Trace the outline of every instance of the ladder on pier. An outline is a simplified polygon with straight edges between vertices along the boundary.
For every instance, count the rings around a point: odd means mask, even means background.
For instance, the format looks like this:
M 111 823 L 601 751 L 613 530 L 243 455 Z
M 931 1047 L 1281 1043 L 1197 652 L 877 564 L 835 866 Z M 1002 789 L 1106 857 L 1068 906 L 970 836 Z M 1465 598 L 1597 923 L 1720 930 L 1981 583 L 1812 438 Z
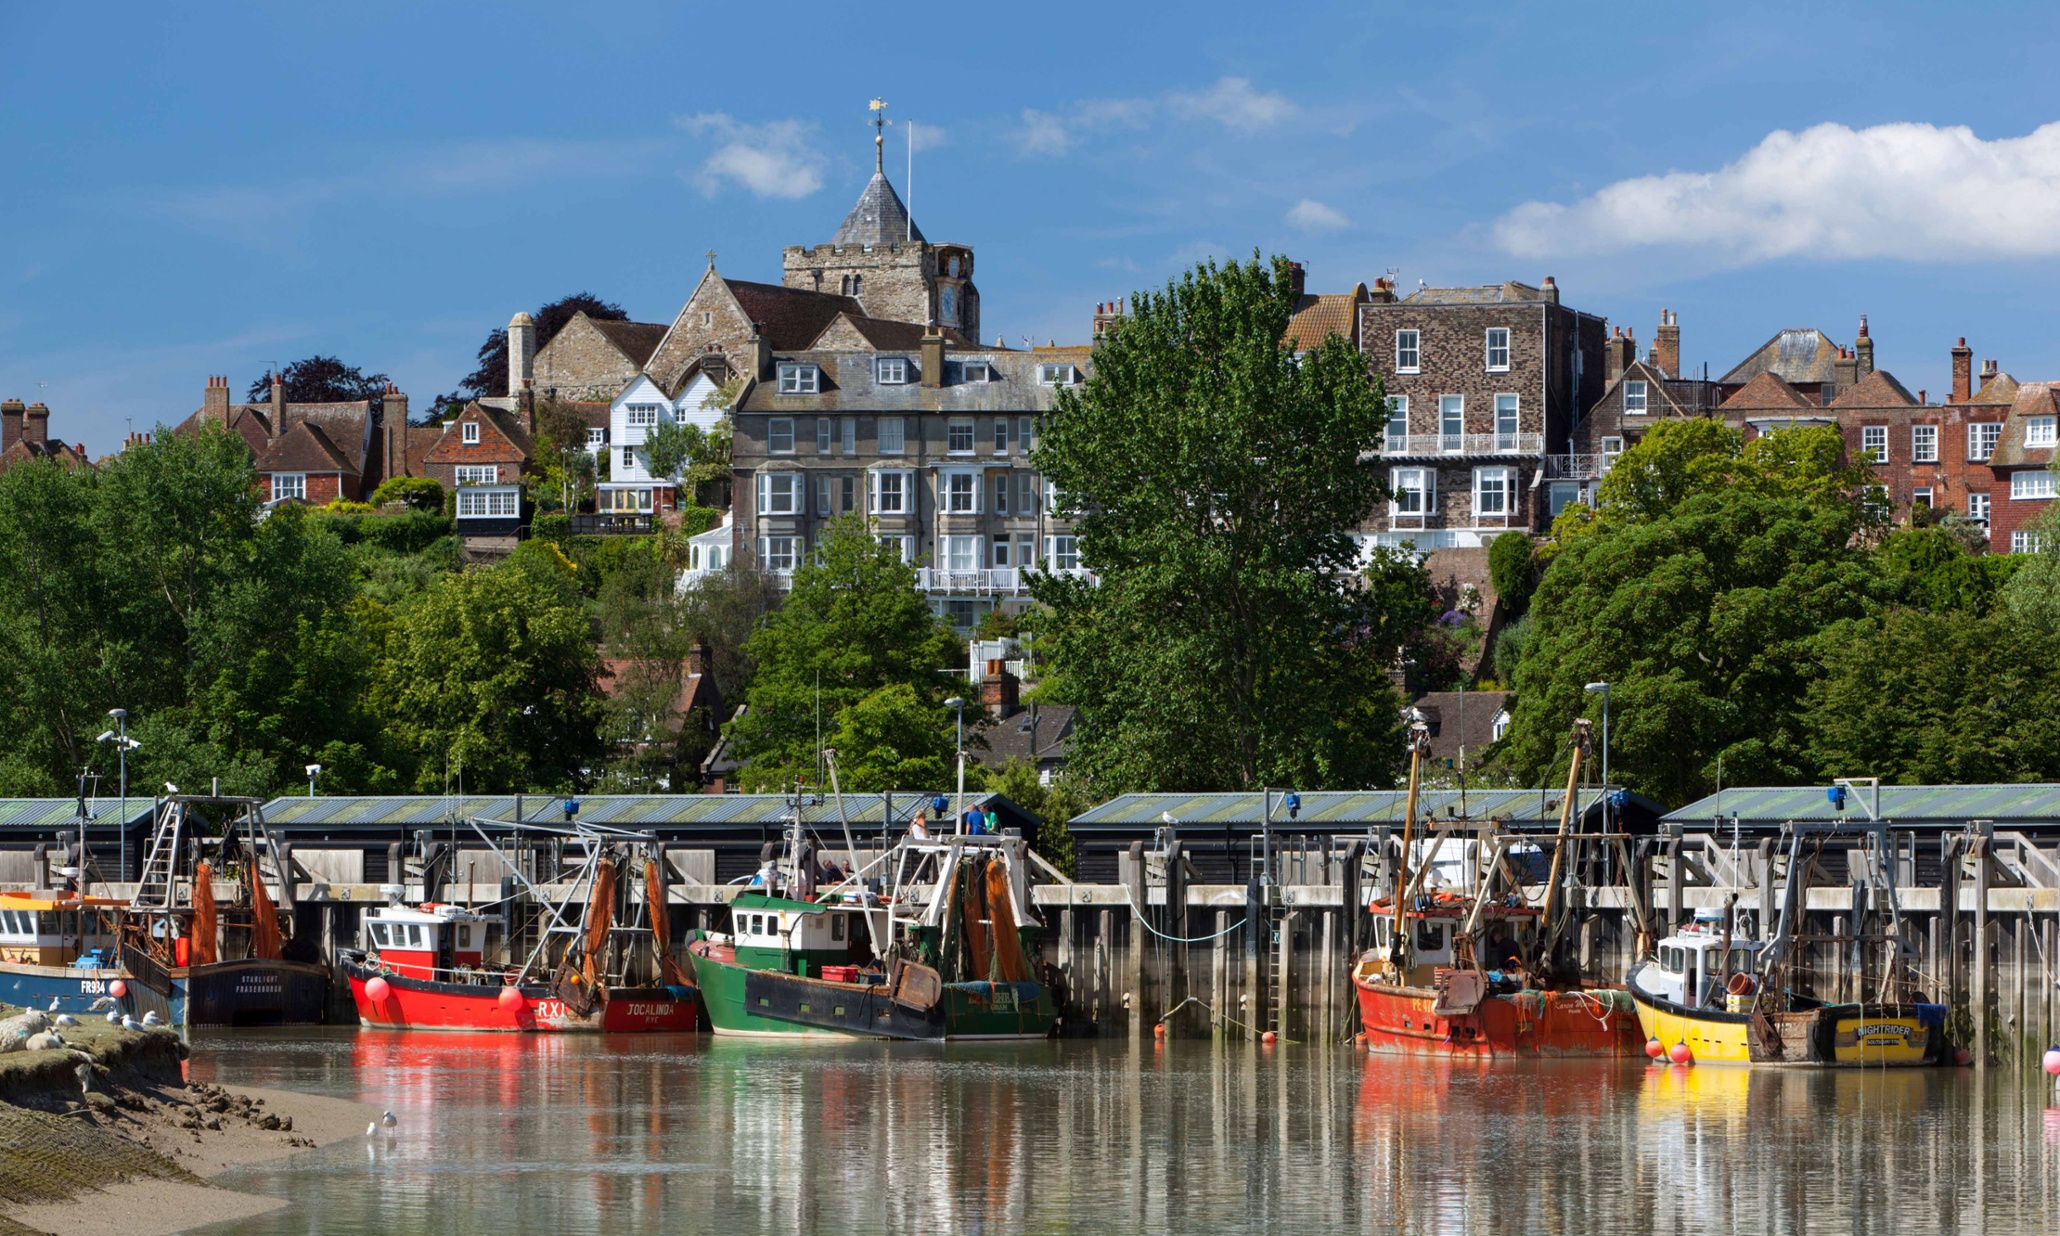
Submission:
M 170 910 L 176 903 L 177 859 L 184 839 L 187 812 L 186 803 L 168 800 L 162 803 L 157 814 L 153 834 L 131 903 L 132 907 L 141 910 Z

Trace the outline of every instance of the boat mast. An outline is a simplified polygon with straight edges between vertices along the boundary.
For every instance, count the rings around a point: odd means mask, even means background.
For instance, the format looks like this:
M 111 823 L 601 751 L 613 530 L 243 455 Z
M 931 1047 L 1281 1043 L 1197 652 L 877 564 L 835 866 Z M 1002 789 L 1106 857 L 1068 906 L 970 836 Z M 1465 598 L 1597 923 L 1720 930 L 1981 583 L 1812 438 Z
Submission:
M 876 958 L 884 960 L 886 951 L 881 940 L 882 931 L 876 927 L 870 907 L 866 906 L 866 893 L 864 884 L 857 879 L 858 856 L 841 792 L 835 749 L 825 747 L 823 752 L 837 810 L 847 848 L 847 867 L 851 881 L 856 885 L 867 923 L 872 950 Z
M 1553 920 L 1577 796 L 1583 758 L 1591 744 L 1590 721 L 1578 718 L 1574 723 L 1571 741 L 1572 752 L 1567 787 L 1563 797 L 1555 847 L 1541 912 L 1537 956 L 1541 968 L 1546 963 L 1557 935 Z
M 1412 842 L 1412 828 L 1417 806 L 1422 761 L 1429 748 L 1429 729 L 1425 722 L 1415 719 L 1410 726 L 1410 774 L 1401 842 L 1401 850 L 1391 895 L 1393 900 L 1393 924 L 1389 949 L 1390 963 L 1400 977 L 1405 967 L 1407 946 L 1405 892 L 1409 886 L 1409 861 Z

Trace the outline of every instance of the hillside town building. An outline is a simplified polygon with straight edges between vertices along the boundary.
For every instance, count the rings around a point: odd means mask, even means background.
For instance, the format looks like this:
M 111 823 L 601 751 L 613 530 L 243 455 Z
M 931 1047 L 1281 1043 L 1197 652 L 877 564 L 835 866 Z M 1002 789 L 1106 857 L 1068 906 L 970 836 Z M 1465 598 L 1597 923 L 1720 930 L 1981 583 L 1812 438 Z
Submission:
M 53 460 L 69 470 L 89 465 L 83 445 L 76 445 L 51 437 L 49 431 L 50 409 L 42 402 L 26 404 L 16 398 L 0 402 L 0 473 L 20 463 L 36 459 Z

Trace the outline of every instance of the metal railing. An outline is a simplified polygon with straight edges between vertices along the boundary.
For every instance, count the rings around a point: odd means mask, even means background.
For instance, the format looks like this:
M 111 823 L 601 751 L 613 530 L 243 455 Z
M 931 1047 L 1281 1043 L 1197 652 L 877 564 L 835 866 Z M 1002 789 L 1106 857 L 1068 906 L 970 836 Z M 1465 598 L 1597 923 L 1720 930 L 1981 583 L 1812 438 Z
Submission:
M 593 514 L 573 514 L 569 517 L 571 534 L 576 535 L 615 535 L 648 534 L 654 530 L 654 515 L 646 513 L 605 512 Z
M 1381 453 L 1386 456 L 1495 455 L 1536 455 L 1543 450 L 1544 436 L 1540 433 L 1431 434 L 1391 436 L 1384 440 Z
M 1544 457 L 1546 479 L 1565 480 L 1595 480 L 1606 476 L 1618 455 L 1611 453 L 1552 455 Z

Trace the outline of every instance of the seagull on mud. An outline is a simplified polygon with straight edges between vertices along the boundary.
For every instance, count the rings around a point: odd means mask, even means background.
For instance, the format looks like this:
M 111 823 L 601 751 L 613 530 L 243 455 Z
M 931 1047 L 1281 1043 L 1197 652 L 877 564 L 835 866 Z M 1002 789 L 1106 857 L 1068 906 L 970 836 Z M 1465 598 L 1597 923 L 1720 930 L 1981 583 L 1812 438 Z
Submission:
M 92 1087 L 93 1067 L 90 1062 L 82 1062 L 76 1066 L 75 1072 L 84 1093 L 90 1093 Z
M 396 1116 L 389 1110 L 383 1112 L 379 1123 L 385 1128 L 389 1130 L 394 1129 L 397 1124 Z
M 367 1138 L 375 1137 L 379 1128 L 377 1121 L 369 1123 L 366 1132 Z
M 60 1012 L 61 1006 L 61 1001 L 59 997 L 53 996 L 46 1012 L 53 1014 Z
M 120 1019 L 120 1024 L 124 1030 L 131 1031 L 137 1030 L 141 1027 L 140 1023 L 130 1016 L 125 1015 Z
M 161 1019 L 155 1010 L 148 1010 L 145 1014 L 140 1024 L 146 1027 L 155 1027 L 163 1024 Z

